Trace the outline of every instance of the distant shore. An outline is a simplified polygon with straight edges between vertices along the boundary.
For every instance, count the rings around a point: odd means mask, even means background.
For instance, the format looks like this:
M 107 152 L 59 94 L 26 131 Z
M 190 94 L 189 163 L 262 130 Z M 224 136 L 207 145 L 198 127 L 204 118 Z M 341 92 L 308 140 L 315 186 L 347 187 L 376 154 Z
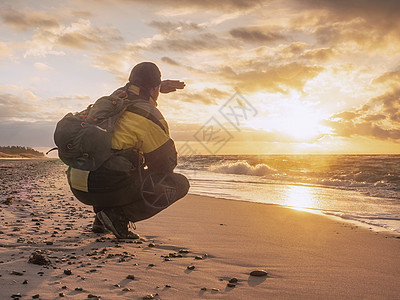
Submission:
M 43 154 L 26 153 L 22 153 L 10 154 L 2 152 L 0 152 L 0 159 L 19 159 L 26 158 L 30 159 L 41 158 L 46 158 L 46 156 L 42 153 Z

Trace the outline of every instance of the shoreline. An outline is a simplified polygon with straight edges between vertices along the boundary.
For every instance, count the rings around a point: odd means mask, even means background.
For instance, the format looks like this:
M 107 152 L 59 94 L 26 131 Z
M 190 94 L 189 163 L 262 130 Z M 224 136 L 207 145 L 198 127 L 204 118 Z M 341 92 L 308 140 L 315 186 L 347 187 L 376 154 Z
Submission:
M 340 222 L 351 224 L 374 232 L 381 233 L 385 233 L 391 235 L 395 237 L 400 237 L 400 232 L 386 228 L 382 226 L 374 225 L 366 223 L 361 221 L 343 217 L 332 214 L 326 213 L 316 208 L 310 209 L 312 208 L 303 208 L 272 203 L 261 202 L 255 201 L 248 201 L 240 199 L 236 199 L 223 197 L 211 196 L 192 193 L 189 190 L 189 195 L 217 199 L 221 199 L 231 201 L 237 201 L 247 203 L 255 203 L 259 204 L 276 206 L 290 209 L 296 211 L 301 211 L 306 212 L 317 215 L 323 216 L 327 218 L 335 221 Z

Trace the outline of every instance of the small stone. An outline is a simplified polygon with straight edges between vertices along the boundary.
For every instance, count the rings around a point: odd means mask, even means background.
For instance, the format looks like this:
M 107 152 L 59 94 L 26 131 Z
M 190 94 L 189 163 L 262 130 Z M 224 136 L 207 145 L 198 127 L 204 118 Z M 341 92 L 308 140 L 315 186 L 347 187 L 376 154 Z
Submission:
M 214 292 L 218 292 L 221 291 L 217 288 L 212 288 L 212 291 Z
M 256 271 L 252 271 L 250 274 L 250 276 L 254 276 L 259 277 L 266 276 L 269 274 L 266 271 L 262 270 L 254 270 Z
M 41 251 L 34 251 L 30 256 L 28 262 L 29 263 L 40 265 L 51 265 L 51 262 L 49 258 Z
M 133 280 L 135 279 L 135 276 L 133 275 L 129 275 L 125 278 Z
M 67 289 L 67 286 L 62 286 L 62 289 Z
M 189 252 L 189 250 L 183 249 L 181 249 L 177 252 L 184 254 L 190 253 Z
M 171 288 L 171 285 L 167 284 L 164 286 L 167 288 Z
M 4 204 L 11 205 L 13 202 L 13 198 L 12 197 L 8 197 L 9 198 L 5 198 L 7 199 L 1 202 Z
M 62 292 L 60 292 L 59 295 L 59 297 L 65 297 L 65 294 Z
M 100 297 L 92 294 L 90 294 L 86 297 L 91 299 L 93 298 L 98 299 L 100 299 Z
M 10 275 L 23 276 L 23 273 L 21 272 L 16 271 L 12 271 L 10 274 Z
M 121 291 L 128 292 L 126 291 L 131 291 L 131 289 L 129 288 L 125 288 Z
M 156 266 L 154 265 L 156 264 L 152 264 L 152 263 L 147 266 L 152 267 Z
M 238 281 L 238 279 L 234 277 L 230 279 L 229 282 L 230 283 L 237 283 Z
M 11 298 L 20 298 L 23 296 L 19 293 L 11 295 Z
M 206 287 L 202 287 L 201 289 L 202 291 L 206 291 L 208 289 Z
M 233 283 L 227 283 L 228 288 L 229 287 L 233 287 L 232 288 L 237 286 Z
M 154 299 L 156 297 L 152 294 L 149 294 L 143 297 L 144 300 Z
M 79 287 L 74 289 L 76 290 L 74 291 L 83 291 L 83 288 Z
M 189 266 L 186 268 L 189 270 L 194 270 L 195 268 L 195 266 L 193 265 Z
M 157 245 L 155 243 L 151 243 L 147 246 L 151 247 L 155 247 Z
M 170 261 L 172 260 L 168 257 L 164 258 L 164 261 Z
M 120 284 L 114 284 L 114 286 L 119 288 L 120 286 Z
M 28 284 L 28 280 L 23 280 L 25 281 L 21 284 Z
M 64 272 L 65 275 L 72 275 L 72 271 L 69 269 L 65 269 Z
M 38 294 L 36 294 L 32 296 L 33 299 L 37 299 L 41 296 Z
M 202 260 L 204 258 L 201 256 L 196 256 L 195 259 L 198 260 Z

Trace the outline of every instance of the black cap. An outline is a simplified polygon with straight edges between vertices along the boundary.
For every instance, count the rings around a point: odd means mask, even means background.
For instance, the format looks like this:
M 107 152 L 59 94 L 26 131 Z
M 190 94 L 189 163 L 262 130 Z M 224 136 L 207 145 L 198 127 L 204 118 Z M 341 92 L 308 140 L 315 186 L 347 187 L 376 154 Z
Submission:
M 143 62 L 136 65 L 132 70 L 129 77 L 129 82 L 140 87 L 148 89 L 158 86 L 161 82 L 161 73 L 158 67 L 154 63 L 150 62 Z

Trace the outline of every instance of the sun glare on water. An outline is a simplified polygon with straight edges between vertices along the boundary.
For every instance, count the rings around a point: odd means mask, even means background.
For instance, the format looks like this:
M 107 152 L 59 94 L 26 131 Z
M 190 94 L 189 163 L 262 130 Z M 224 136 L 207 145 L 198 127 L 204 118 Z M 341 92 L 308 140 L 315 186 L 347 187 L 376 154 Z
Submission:
M 314 198 L 314 194 L 312 188 L 304 186 L 289 186 L 287 190 L 286 201 L 286 205 L 293 208 L 297 210 L 307 211 L 308 209 L 312 209 L 316 207 L 316 202 Z

